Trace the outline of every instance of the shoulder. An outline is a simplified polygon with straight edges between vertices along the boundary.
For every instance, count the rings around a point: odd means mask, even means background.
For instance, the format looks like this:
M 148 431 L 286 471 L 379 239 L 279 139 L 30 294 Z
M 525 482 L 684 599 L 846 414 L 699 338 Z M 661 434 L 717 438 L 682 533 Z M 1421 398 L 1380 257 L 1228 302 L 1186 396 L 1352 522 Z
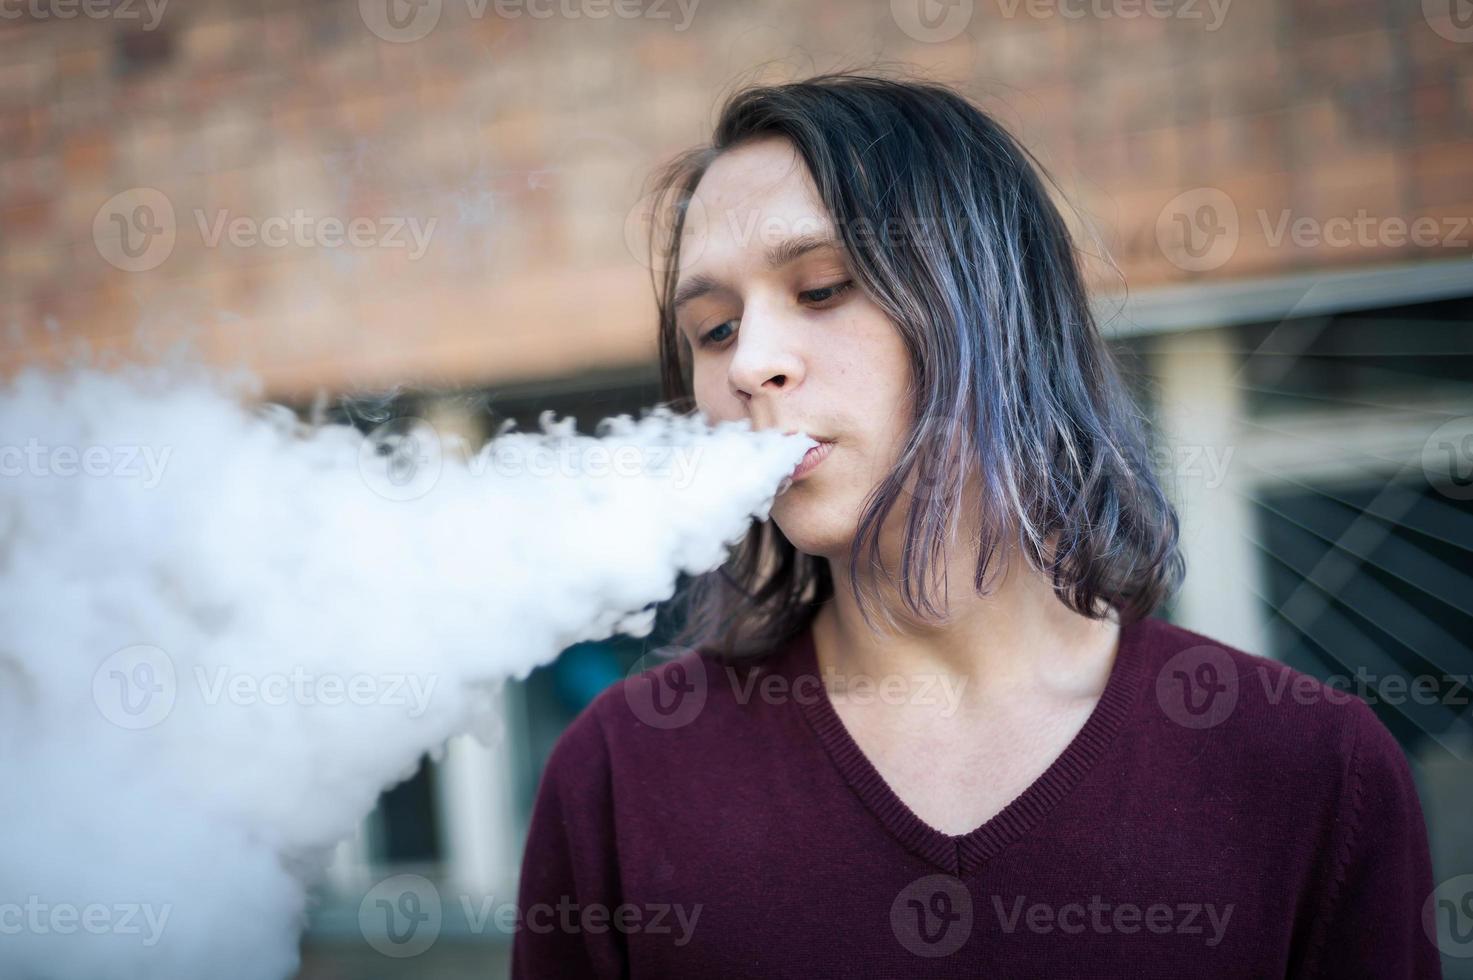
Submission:
M 1290 973 L 1297 976 L 1436 976 L 1436 949 L 1425 942 L 1420 914 L 1433 888 L 1425 820 L 1410 766 L 1400 744 L 1360 693 L 1372 695 L 1356 677 L 1330 676 L 1327 683 L 1276 661 L 1159 621 L 1149 626 L 1141 660 L 1148 665 L 1141 718 L 1159 718 L 1142 726 L 1157 735 L 1151 742 L 1153 768 L 1168 773 L 1174 790 L 1186 797 L 1194 836 L 1226 861 L 1253 861 L 1252 880 L 1274 880 L 1294 890 L 1296 954 Z M 1379 933 L 1385 940 L 1366 947 L 1364 936 Z M 1252 856 L 1241 843 L 1253 840 Z
M 786 679 L 773 669 L 777 655 L 738 665 L 701 650 L 688 650 L 671 659 L 646 659 L 638 670 L 604 689 L 578 714 L 559 737 L 548 760 L 547 772 L 555 779 L 575 771 L 587 780 L 616 770 L 659 765 L 661 769 L 687 761 L 709 769 L 729 749 L 734 738 L 749 742 L 761 726 L 759 719 L 782 701 L 771 697 L 770 681 Z
M 1143 706 L 1195 752 L 1216 750 L 1271 779 L 1275 773 L 1293 775 L 1301 791 L 1310 789 L 1304 781 L 1321 783 L 1330 794 L 1352 794 L 1369 779 L 1409 784 L 1409 768 L 1397 740 L 1358 693 L 1353 677 L 1331 677 L 1328 683 L 1285 664 L 1155 618 L 1143 624 L 1142 663 L 1145 675 Z

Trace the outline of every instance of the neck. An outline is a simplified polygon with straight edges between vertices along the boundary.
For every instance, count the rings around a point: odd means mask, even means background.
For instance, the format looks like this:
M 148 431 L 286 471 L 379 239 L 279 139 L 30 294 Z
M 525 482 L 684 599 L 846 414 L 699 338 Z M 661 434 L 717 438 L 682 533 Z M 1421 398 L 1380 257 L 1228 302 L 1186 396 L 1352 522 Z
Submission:
M 1066 696 L 1087 696 L 1101 692 L 1113 664 L 1120 626 L 1113 610 L 1106 620 L 1092 620 L 1072 610 L 1057 597 L 1045 575 L 1035 571 L 1014 548 L 1006 553 L 1002 574 L 988 568 L 989 592 L 978 596 L 973 588 L 975 552 L 971 563 L 950 562 L 946 570 L 945 585 L 931 600 L 948 616 L 943 623 L 922 623 L 904 607 L 892 582 L 882 585 L 883 607 L 895 622 L 892 628 L 878 608 L 870 614 L 876 630 L 867 626 L 848 584 L 848 567 L 830 557 L 835 596 L 821 608 L 814 622 L 814 644 L 821 670 L 879 678 L 895 674 L 940 676 L 963 682 L 973 698 L 983 699 L 1020 690 L 1041 690 Z

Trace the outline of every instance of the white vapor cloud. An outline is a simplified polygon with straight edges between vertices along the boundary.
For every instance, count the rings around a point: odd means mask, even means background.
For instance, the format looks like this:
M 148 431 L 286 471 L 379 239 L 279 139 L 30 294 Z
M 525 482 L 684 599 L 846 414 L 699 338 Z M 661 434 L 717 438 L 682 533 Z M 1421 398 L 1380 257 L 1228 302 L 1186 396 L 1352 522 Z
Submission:
M 21 373 L 0 392 L 0 976 L 28 978 L 286 978 L 294 973 L 308 890 L 335 844 L 352 833 L 386 787 L 412 774 L 418 759 L 458 732 L 495 728 L 492 694 L 573 643 L 621 633 L 648 635 L 656 602 L 671 597 L 678 575 L 715 568 L 754 519 L 765 519 L 784 478 L 814 441 L 655 409 L 644 417 L 605 420 L 593 438 L 544 416 L 542 433 L 506 432 L 463 459 L 425 425 L 394 423 L 372 440 L 348 426 L 303 426 L 287 409 L 255 405 L 252 382 L 175 367 Z

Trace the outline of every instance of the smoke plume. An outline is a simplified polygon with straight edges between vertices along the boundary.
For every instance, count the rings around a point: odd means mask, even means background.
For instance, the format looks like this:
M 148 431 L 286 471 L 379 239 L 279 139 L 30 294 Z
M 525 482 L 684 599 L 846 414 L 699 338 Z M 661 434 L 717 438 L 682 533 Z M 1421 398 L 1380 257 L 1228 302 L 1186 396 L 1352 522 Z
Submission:
M 21 373 L 0 392 L 0 934 L 0 975 L 27 978 L 284 978 L 294 973 L 308 890 L 335 843 L 352 834 L 384 788 L 412 774 L 420 757 L 455 734 L 495 724 L 493 695 L 507 678 L 521 678 L 571 644 L 621 633 L 648 635 L 656 603 L 671 596 L 679 574 L 713 569 L 754 519 L 765 519 L 784 478 L 814 441 L 654 408 L 642 418 L 605 419 L 590 437 L 544 414 L 541 433 L 507 432 L 467 452 L 423 422 L 393 420 L 366 436 L 349 425 L 306 426 L 288 409 L 257 404 L 249 383 L 173 367 Z

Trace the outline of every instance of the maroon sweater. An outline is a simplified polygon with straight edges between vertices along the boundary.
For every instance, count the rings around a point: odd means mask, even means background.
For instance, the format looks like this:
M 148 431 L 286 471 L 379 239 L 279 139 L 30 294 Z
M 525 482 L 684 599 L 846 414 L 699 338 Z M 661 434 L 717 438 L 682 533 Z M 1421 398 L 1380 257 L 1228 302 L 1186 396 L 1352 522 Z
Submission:
M 694 652 L 605 690 L 561 735 L 543 775 L 523 858 L 512 976 L 529 978 L 618 977 L 888 978 L 893 977 L 1208 977 L 1437 978 L 1441 967 L 1421 916 L 1433 888 L 1424 819 L 1405 758 L 1391 735 L 1361 700 L 1285 667 L 1152 618 L 1125 628 L 1106 688 L 1082 730 L 1038 780 L 979 828 L 951 837 L 925 824 L 894 794 L 845 730 L 818 679 L 811 629 L 753 666 L 735 667 Z

